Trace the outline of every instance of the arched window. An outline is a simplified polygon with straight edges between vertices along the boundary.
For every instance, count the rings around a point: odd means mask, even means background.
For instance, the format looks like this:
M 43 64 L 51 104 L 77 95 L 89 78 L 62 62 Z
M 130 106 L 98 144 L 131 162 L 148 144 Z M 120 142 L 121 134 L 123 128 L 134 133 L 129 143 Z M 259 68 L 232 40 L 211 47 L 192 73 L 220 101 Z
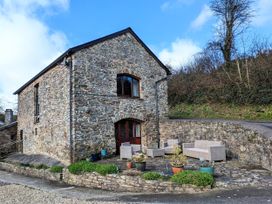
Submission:
M 136 98 L 140 97 L 139 88 L 139 80 L 134 77 L 133 77 L 130 75 L 122 74 L 118 74 L 117 77 L 117 94 L 118 96 L 131 97 L 136 97 Z

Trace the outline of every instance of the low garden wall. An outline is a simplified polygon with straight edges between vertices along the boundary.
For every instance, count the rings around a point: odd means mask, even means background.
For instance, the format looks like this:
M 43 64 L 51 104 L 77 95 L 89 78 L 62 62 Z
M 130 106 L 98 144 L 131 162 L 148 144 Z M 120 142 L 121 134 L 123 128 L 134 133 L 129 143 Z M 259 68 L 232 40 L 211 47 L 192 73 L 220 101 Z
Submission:
M 182 143 L 187 142 L 192 142 L 199 139 L 212 140 L 218 140 L 223 141 L 226 146 L 227 152 L 227 157 L 238 158 L 240 161 L 250 165 L 257 166 L 261 166 L 269 170 L 272 170 L 272 138 L 259 132 L 255 130 L 244 126 L 242 122 L 228 121 L 206 120 L 178 120 L 170 119 L 172 120 L 167 120 L 160 123 L 160 140 L 165 141 L 171 138 L 178 138 Z
M 19 165 L 0 162 L 0 169 L 3 170 L 32 177 L 42 178 L 47 180 L 56 181 L 61 181 L 67 184 L 72 185 L 85 187 L 102 189 L 106 190 L 124 192 L 141 192 L 170 193 L 195 193 L 209 191 L 211 188 L 211 186 L 201 187 L 185 184 L 187 185 L 180 185 L 169 181 L 165 181 L 157 180 L 155 181 L 145 180 L 139 176 L 133 176 L 118 174 L 109 174 L 104 176 L 99 174 L 95 172 L 91 173 L 85 173 L 78 175 L 70 173 L 68 169 L 63 169 L 63 173 L 53 173 L 48 170 L 38 169 L 33 168 L 29 167 L 24 167 Z
M 84 173 L 80 175 L 71 174 L 66 168 L 63 174 L 63 181 L 68 184 L 73 185 L 93 188 L 97 188 L 106 190 L 126 192 L 154 192 L 159 193 L 157 192 L 164 193 L 194 193 L 208 191 L 212 186 L 204 187 L 199 187 L 191 185 L 179 185 L 169 181 L 150 181 L 142 179 L 140 176 L 131 176 L 119 174 L 110 174 L 103 176 L 95 172 L 93 173 Z
M 62 179 L 62 173 L 53 173 L 48 170 L 50 169 L 37 169 L 29 167 L 25 167 L 13 164 L 8 163 L 0 162 L 0 169 L 3 170 L 14 173 L 28 176 L 33 177 L 40 178 L 52 181 L 61 181 Z

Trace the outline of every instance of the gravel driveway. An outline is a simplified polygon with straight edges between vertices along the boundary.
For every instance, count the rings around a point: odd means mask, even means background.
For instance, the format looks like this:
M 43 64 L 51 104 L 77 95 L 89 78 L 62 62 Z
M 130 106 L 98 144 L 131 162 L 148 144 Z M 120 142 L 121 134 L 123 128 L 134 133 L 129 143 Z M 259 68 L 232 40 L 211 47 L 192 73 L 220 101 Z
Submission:
M 10 184 L 12 185 L 6 185 L 0 186 L 0 198 L 1 204 L 80 204 L 93 204 L 98 203 L 96 204 L 110 203 L 108 202 L 90 201 L 78 200 L 80 199 L 72 198 L 68 198 L 62 197 L 56 194 L 51 192 L 47 192 L 35 189 L 34 189 L 20 185 Z M 110 202 L 111 203 L 119 203 L 117 202 Z

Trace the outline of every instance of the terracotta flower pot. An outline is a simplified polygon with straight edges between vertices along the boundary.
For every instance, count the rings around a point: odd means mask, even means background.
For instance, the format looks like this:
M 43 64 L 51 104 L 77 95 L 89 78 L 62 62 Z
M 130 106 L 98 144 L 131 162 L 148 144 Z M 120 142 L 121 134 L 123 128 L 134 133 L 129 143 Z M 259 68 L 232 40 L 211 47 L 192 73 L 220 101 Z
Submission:
M 126 166 L 127 164 L 127 169 L 131 169 L 132 167 L 132 162 L 127 162 Z
M 180 172 L 184 170 L 183 169 L 182 167 L 172 167 L 172 171 L 175 175 L 176 174 Z

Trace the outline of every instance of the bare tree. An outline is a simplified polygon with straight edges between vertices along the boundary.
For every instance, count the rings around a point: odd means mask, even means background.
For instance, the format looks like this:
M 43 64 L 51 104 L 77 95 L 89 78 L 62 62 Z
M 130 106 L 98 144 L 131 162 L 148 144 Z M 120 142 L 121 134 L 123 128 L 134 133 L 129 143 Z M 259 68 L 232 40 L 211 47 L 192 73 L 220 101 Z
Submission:
M 229 69 L 231 65 L 231 61 L 236 49 L 235 46 L 235 42 L 238 36 L 246 30 L 250 22 L 253 15 L 253 11 L 251 7 L 253 0 L 211 0 L 210 7 L 214 14 L 218 19 L 218 25 L 216 33 L 217 33 L 217 40 L 210 42 L 210 46 L 217 48 L 221 52 L 224 59 L 226 69 Z

